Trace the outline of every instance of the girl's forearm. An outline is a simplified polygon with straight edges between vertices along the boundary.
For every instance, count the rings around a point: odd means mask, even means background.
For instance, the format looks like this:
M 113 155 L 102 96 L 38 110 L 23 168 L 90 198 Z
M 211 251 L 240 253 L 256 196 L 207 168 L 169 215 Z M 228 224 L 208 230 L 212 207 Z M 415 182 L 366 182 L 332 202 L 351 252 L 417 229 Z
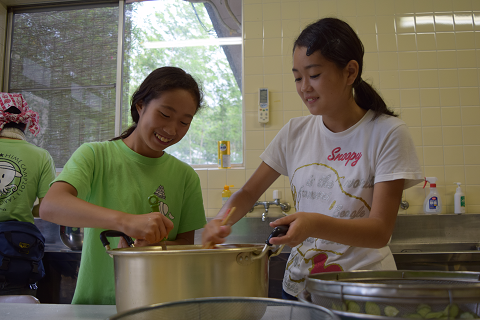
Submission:
M 271 239 L 271 244 L 287 244 L 292 247 L 299 245 L 309 237 L 321 239 L 338 243 L 357 247 L 378 248 L 384 247 L 388 242 L 393 230 L 393 223 L 390 227 L 390 222 L 374 217 L 354 219 L 345 219 L 335 218 L 314 212 L 298 212 L 276 220 L 269 224 L 273 227 L 281 225 L 289 225 L 289 229 L 286 236 Z
M 44 198 L 40 207 L 40 217 L 44 220 L 56 223 L 56 224 L 74 227 L 88 227 L 110 229 L 122 231 L 125 224 L 124 220 L 127 214 L 119 211 L 101 207 L 87 202 L 78 198 L 70 192 L 64 190 L 54 183 L 48 193 Z
M 226 203 L 222 208 L 215 218 L 222 219 L 229 208 L 235 207 L 236 211 L 232 215 L 229 220 L 228 224 L 232 225 L 246 215 L 260 197 L 267 189 L 280 175 L 279 173 L 265 163 L 263 161 L 254 173 L 245 184 L 245 185 L 236 192 L 234 192 Z
M 335 218 L 319 214 L 312 213 L 317 216 L 317 222 L 313 224 L 314 226 L 311 236 L 315 238 L 319 238 L 348 245 L 359 247 L 376 248 L 384 247 L 388 242 L 393 231 L 381 220 L 373 218 L 345 219 Z
M 228 225 L 232 225 L 239 221 L 243 217 L 244 217 L 253 206 L 256 201 L 254 197 L 250 196 L 248 192 L 242 188 L 234 193 L 232 195 L 216 216 L 216 218 L 223 220 L 226 213 L 229 208 L 236 208 L 234 213 L 230 217 L 228 221 Z

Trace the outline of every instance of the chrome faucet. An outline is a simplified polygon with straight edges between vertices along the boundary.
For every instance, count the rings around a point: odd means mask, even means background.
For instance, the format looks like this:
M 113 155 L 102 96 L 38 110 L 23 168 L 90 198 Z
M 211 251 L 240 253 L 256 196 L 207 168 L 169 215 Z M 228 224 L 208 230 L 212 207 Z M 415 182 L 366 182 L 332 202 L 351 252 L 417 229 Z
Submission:
M 252 212 L 256 206 L 260 206 L 263 205 L 264 207 L 264 211 L 262 214 L 262 221 L 265 221 L 267 216 L 268 216 L 269 207 L 272 205 L 280 206 L 283 215 L 285 216 L 287 215 L 286 211 L 287 213 L 291 208 L 290 204 L 286 202 L 281 204 L 279 194 L 277 190 L 274 190 L 274 198 L 276 198 L 272 201 L 256 201 L 254 205 L 248 212 Z
M 404 210 L 407 210 L 409 208 L 409 204 L 405 197 L 405 193 L 403 191 L 402 196 L 402 200 L 400 204 L 400 208 Z
M 268 214 L 269 204 L 268 202 L 263 202 L 264 208 L 264 212 L 262 214 L 262 221 L 266 221 L 265 220 Z

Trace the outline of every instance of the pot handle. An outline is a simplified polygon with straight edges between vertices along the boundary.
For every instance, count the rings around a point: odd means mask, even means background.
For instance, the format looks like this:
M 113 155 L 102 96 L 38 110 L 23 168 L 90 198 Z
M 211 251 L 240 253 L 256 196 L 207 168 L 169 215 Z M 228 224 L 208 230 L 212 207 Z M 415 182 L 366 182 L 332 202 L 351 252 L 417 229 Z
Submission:
M 111 230 L 106 230 L 100 233 L 100 239 L 104 247 L 108 250 L 110 250 L 110 243 L 107 238 L 108 237 L 123 237 L 127 243 L 130 247 L 134 247 L 134 242 L 131 237 L 128 236 L 124 233 L 119 231 Z
M 263 249 L 258 255 L 254 255 L 252 256 L 252 260 L 254 260 L 262 258 L 266 253 L 273 245 L 269 242 L 272 237 L 275 237 L 286 234 L 289 228 L 289 225 L 282 225 L 274 228 L 274 229 L 268 238 L 265 243 L 266 243 Z M 272 252 L 269 258 L 272 257 L 279 255 L 283 249 L 285 245 L 281 245 L 276 251 Z
M 274 237 L 277 237 L 281 235 L 285 235 L 288 231 L 289 227 L 289 225 L 282 225 L 274 228 L 272 232 L 268 238 L 265 243 L 269 246 L 272 246 L 271 242 L 270 244 L 270 239 Z

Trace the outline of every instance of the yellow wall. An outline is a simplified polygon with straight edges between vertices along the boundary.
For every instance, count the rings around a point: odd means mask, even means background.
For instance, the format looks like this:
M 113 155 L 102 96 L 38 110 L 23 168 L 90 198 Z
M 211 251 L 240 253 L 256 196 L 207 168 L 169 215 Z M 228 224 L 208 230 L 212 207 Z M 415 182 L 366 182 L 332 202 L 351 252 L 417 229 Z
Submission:
M 480 39 L 480 1 L 460 0 L 280 0 L 244 0 L 243 16 L 244 24 L 244 80 L 246 164 L 245 177 L 249 177 L 260 161 L 258 156 L 279 130 L 290 118 L 308 114 L 295 90 L 291 68 L 291 55 L 293 39 L 305 25 L 321 17 L 333 16 L 346 20 L 357 32 L 365 47 L 365 70 L 363 78 L 374 85 L 380 92 L 389 106 L 395 110 L 407 124 L 413 137 L 424 175 L 438 177 L 438 188 L 444 204 L 442 213 L 453 213 L 453 196 L 456 186 L 454 182 L 461 182 L 466 195 L 467 213 L 480 213 L 480 121 L 478 63 L 480 63 Z M 205 202 L 210 215 L 219 205 L 221 186 L 224 182 L 240 186 L 244 176 L 236 170 L 218 171 L 210 170 L 200 173 L 206 196 Z M 271 122 L 264 127 L 256 121 L 257 89 L 264 86 L 271 89 Z M 421 184 L 405 191 L 406 200 L 410 203 L 410 208 L 398 212 L 412 214 L 421 213 L 425 192 Z M 287 179 L 281 178 L 272 189 L 282 189 L 284 197 L 292 204 Z M 272 200 L 272 191 L 266 193 L 267 199 Z M 416 27 L 413 23 L 415 17 L 417 21 Z M 236 176 L 230 180 L 231 173 Z
M 480 1 L 472 0 L 257 0 L 243 0 L 244 56 L 244 74 L 245 168 L 222 170 L 197 170 L 201 179 L 205 207 L 208 216 L 214 216 L 221 206 L 221 192 L 225 184 L 234 185 L 233 191 L 237 190 L 254 171 L 260 162 L 259 156 L 283 125 L 291 118 L 309 114 L 296 93 L 291 70 L 291 53 L 293 40 L 305 25 L 325 16 L 333 16 L 346 20 L 358 33 L 365 46 L 365 65 L 363 78 L 372 83 L 380 92 L 390 107 L 396 110 L 409 127 L 417 148 L 417 152 L 424 174 L 438 177 L 438 187 L 444 204 L 443 213 L 453 213 L 454 182 L 461 181 L 467 200 L 467 213 L 480 213 L 480 111 L 479 84 L 477 64 L 480 64 L 480 40 Z M 257 122 L 257 91 L 260 86 L 270 88 L 271 109 L 270 122 L 264 126 Z M 420 185 L 405 191 L 405 197 L 411 208 L 398 212 L 412 214 L 421 213 L 425 192 Z M 292 202 L 288 179 L 281 176 L 260 200 L 272 200 L 272 191 L 276 189 L 282 191 L 282 201 Z M 4 35 L 6 12 L 0 1 L 0 49 L 4 49 Z M 276 216 L 281 214 L 279 209 L 272 208 L 269 215 Z M 259 216 L 263 211 L 259 208 L 248 216 Z M 413 26 L 414 16 L 419 23 Z

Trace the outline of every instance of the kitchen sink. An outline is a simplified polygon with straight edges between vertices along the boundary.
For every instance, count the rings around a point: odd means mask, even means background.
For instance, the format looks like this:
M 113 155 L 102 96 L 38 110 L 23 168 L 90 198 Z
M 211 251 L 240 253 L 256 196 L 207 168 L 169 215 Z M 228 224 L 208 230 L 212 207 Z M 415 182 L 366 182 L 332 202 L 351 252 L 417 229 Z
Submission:
M 480 243 L 476 242 L 474 243 L 469 242 L 465 243 L 432 243 L 422 244 L 418 243 L 412 244 L 403 243 L 391 244 L 389 245 L 392 253 L 453 253 L 467 251 L 478 251 L 480 254 Z
M 480 272 L 480 243 L 476 242 L 453 242 L 451 243 L 392 243 L 389 245 L 395 260 L 398 270 L 432 270 L 455 271 L 471 271 Z

